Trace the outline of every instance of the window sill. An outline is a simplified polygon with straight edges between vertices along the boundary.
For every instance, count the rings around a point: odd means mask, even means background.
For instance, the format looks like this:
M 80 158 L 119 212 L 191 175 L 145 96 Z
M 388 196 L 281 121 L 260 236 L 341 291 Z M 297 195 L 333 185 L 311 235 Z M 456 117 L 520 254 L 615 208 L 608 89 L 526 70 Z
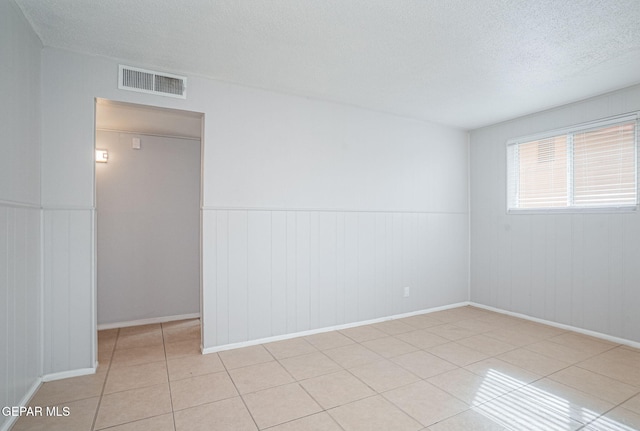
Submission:
M 507 209 L 506 213 L 509 215 L 541 215 L 545 214 L 549 215 L 558 214 L 590 214 L 625 213 L 636 212 L 638 209 L 638 205 L 633 206 L 611 207 L 581 207 L 559 208 L 522 209 Z

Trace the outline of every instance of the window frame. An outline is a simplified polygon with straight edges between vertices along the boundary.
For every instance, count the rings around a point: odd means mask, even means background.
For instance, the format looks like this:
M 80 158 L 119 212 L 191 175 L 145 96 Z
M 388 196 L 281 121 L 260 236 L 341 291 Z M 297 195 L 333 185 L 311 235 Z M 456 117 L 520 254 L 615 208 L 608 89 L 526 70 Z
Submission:
M 640 185 L 638 185 L 640 164 L 638 157 L 640 152 L 638 147 L 639 143 L 640 111 L 635 112 L 571 126 L 509 139 L 505 146 L 505 203 L 507 214 L 552 214 L 575 213 L 612 213 L 637 211 L 640 205 Z M 635 122 L 634 145 L 635 181 L 636 200 L 635 204 L 627 205 L 585 206 L 578 206 L 574 205 L 562 207 L 526 208 L 509 207 L 515 193 L 509 193 L 512 187 L 518 188 L 518 184 L 511 184 L 509 152 L 510 147 L 529 142 L 565 135 L 572 135 L 569 140 L 567 158 L 567 185 L 569 194 L 573 195 L 573 174 L 575 170 L 573 148 L 573 135 L 607 127 L 631 122 Z

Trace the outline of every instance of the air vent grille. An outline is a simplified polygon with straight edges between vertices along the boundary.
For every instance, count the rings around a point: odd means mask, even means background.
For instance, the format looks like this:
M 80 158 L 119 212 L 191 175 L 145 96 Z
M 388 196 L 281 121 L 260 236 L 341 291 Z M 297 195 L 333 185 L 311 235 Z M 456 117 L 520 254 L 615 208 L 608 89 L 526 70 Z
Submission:
M 186 99 L 186 77 L 161 72 L 157 72 L 123 65 L 119 65 L 119 89 L 134 91 Z

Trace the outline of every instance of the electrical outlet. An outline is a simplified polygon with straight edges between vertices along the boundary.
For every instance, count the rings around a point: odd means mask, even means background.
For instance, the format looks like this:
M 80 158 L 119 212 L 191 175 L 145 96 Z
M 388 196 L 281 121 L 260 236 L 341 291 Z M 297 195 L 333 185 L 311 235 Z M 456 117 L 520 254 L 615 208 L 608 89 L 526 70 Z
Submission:
M 404 288 L 404 297 L 409 297 L 410 295 L 410 288 L 411 287 L 407 286 L 405 287 Z

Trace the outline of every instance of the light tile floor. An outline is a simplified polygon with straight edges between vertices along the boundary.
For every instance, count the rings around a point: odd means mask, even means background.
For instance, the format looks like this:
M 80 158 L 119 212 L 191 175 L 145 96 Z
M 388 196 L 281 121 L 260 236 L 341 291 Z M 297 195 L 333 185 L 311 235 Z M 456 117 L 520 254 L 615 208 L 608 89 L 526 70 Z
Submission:
M 541 430 L 628 431 L 640 429 L 640 350 L 471 307 L 463 307 L 445 311 L 207 355 L 199 354 L 200 326 L 198 319 L 99 332 L 99 370 L 93 375 L 45 383 L 31 401 L 31 405 L 70 407 L 70 417 L 20 418 L 13 430 L 197 431 L 202 430 L 228 431 L 257 430 L 288 431 L 427 430 L 435 431 L 472 430 Z

